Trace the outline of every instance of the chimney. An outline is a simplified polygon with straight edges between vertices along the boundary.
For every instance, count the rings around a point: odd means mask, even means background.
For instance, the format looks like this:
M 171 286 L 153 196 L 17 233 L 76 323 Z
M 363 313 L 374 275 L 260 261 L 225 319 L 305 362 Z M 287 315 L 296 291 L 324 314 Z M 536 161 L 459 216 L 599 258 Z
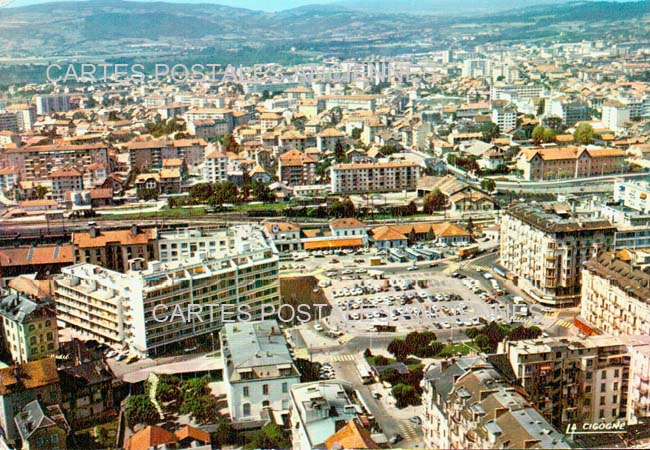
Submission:
M 509 408 L 496 408 L 494 411 L 494 418 L 495 420 L 499 418 L 500 416 L 509 411 Z
M 137 224 L 132 224 L 131 227 L 131 234 L 135 236 L 139 233 L 139 229 Z
M 94 238 L 98 237 L 99 233 L 99 230 L 96 225 L 90 225 L 89 228 L 90 235 L 93 239 Z

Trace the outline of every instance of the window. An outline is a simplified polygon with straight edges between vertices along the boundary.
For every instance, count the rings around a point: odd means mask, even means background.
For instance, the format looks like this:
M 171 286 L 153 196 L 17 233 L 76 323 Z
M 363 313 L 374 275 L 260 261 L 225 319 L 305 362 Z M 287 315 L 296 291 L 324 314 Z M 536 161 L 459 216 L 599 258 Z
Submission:
M 250 416 L 251 414 L 251 406 L 249 403 L 245 403 L 242 405 L 243 411 L 243 416 Z
M 262 408 L 265 408 L 270 407 L 270 401 L 268 400 L 264 400 L 262 403 Z
M 606 379 L 607 378 L 607 374 L 606 370 L 603 370 L 601 373 L 601 377 L 602 379 Z
M 590 393 L 591 391 L 591 386 L 585 386 L 585 393 Z
M 619 375 L 619 369 L 615 369 L 614 372 L 614 377 L 618 377 Z
M 586 379 L 592 379 L 592 374 L 591 372 L 587 372 L 586 375 Z
M 618 416 L 618 412 L 617 408 L 614 408 L 612 411 L 612 415 L 613 417 L 617 417 Z
M 616 381 L 613 385 L 613 388 L 615 391 L 618 390 L 619 383 L 617 382 Z
M 243 395 L 244 397 L 248 397 L 249 395 L 249 387 L 245 386 L 247 387 L 243 387 Z
M 605 417 L 605 412 L 602 408 L 599 413 L 599 418 L 601 418 L 601 419 Z
M 615 395 L 612 397 L 612 401 L 614 404 L 618 403 L 618 397 L 619 396 Z
M 263 387 L 263 395 L 268 395 L 269 393 L 269 388 L 268 384 L 264 384 Z
M 51 434 L 51 443 L 55 444 L 59 442 L 59 436 L 57 434 L 53 434 L 52 436 Z
M 606 388 L 606 383 L 601 383 L 600 390 L 600 392 L 605 392 Z
M 282 382 L 282 393 L 287 393 L 288 391 L 288 383 L 284 382 L 283 384 Z
M 605 397 L 603 396 L 601 397 L 600 398 L 600 403 L 599 403 L 601 406 L 605 405 Z

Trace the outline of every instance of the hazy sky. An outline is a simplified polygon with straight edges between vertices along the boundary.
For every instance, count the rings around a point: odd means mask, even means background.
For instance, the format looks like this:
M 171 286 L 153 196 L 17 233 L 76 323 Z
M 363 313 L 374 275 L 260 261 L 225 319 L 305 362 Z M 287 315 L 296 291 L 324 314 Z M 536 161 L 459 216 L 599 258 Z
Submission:
M 277 11 L 289 9 L 310 4 L 317 4 L 338 3 L 345 4 L 345 1 L 339 0 L 159 0 L 176 3 L 211 3 L 244 8 L 255 10 L 272 11 Z M 69 0 L 0 0 L 0 5 L 10 3 L 6 6 L 22 6 L 40 3 L 47 3 L 55 1 L 71 1 Z M 521 4 L 558 3 L 570 0 L 521 0 Z M 498 5 L 503 2 L 500 0 L 489 0 L 489 2 Z M 391 0 L 385 0 L 387 5 L 392 4 Z M 139 1 L 159 1 L 157 0 L 136 0 Z M 454 5 L 454 0 L 449 0 L 450 4 Z M 627 1 L 625 0 L 612 0 L 615 1 Z M 595 0 L 585 0 L 589 2 Z
M 176 3 L 211 3 L 256 10 L 273 11 L 283 10 L 310 4 L 323 3 L 330 3 L 334 0 L 221 0 L 217 1 L 205 0 L 161 0 Z M 10 2 L 10 6 L 22 6 L 40 3 L 47 3 L 55 1 L 64 1 L 62 0 L 14 0 Z M 155 0 L 137 0 L 140 1 L 157 1 Z M 0 4 L 7 2 L 0 0 Z

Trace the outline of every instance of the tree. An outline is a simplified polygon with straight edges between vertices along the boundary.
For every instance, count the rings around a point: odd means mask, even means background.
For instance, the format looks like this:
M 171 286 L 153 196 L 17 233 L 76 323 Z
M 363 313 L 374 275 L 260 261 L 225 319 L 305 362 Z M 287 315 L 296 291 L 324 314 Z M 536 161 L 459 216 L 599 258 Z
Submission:
M 542 139 L 544 143 L 548 143 L 553 142 L 556 140 L 557 132 L 550 128 L 545 128 L 542 134 Z
M 424 205 L 423 210 L 425 214 L 431 214 L 436 211 L 439 211 L 445 209 L 447 202 L 447 198 L 439 189 L 435 189 L 435 190 L 425 196 L 424 201 Z
M 296 366 L 301 375 L 301 382 L 307 382 L 316 381 L 320 378 L 319 374 L 321 366 L 321 364 L 317 362 L 312 362 L 305 359 L 299 358 L 295 360 Z
M 351 137 L 356 140 L 360 139 L 362 131 L 362 129 L 356 127 L 352 130 Z
M 543 136 L 545 129 L 542 125 L 537 125 L 533 130 L 531 136 L 536 145 L 542 144 L 543 140 Z
M 398 361 L 405 361 L 408 356 L 409 352 L 409 348 L 406 344 L 404 340 L 400 339 L 394 339 L 388 344 L 387 351 L 393 355 Z
M 34 195 L 36 199 L 44 199 L 49 190 L 48 189 L 48 188 L 42 185 L 37 185 L 34 189 Z
M 191 187 L 189 191 L 189 195 L 194 199 L 199 202 L 207 202 L 213 194 L 213 186 L 209 183 L 200 183 L 202 184 L 197 184 Z
M 416 390 L 413 386 L 401 383 L 394 386 L 391 391 L 393 396 L 396 400 L 396 406 L 399 408 L 403 408 L 409 406 L 415 406 L 420 404 L 420 398 Z
M 148 188 L 146 189 L 141 189 L 137 191 L 137 198 L 143 200 L 147 201 L 150 200 L 157 200 L 158 198 L 158 190 L 154 188 Z
M 368 348 L 366 348 L 364 352 L 364 358 L 367 358 L 373 356 L 371 350 Z
M 342 141 L 341 140 L 337 140 L 335 145 L 334 154 L 336 162 L 339 163 L 344 162 L 346 158 L 346 154 L 344 145 Z
M 148 395 L 143 394 L 128 397 L 125 409 L 125 414 L 127 422 L 130 428 L 133 428 L 135 425 L 140 424 L 152 425 L 157 423 L 160 418 L 158 413 L 154 405 L 151 401 Z
M 410 201 L 406 208 L 406 212 L 409 216 L 417 214 L 418 210 L 417 206 L 414 201 Z
M 211 434 L 213 444 L 217 444 L 217 446 L 222 447 L 228 444 L 234 443 L 236 436 L 236 434 L 229 420 L 220 419 L 217 423 L 216 431 Z
M 216 183 L 213 187 L 213 193 L 210 199 L 210 203 L 214 206 L 221 206 L 225 203 L 233 203 L 237 201 L 238 197 L 238 190 L 236 185 L 231 181 L 226 181 L 224 182 Z
M 265 184 L 259 181 L 254 181 L 252 184 L 252 193 L 255 198 L 259 201 L 266 202 L 272 202 L 275 198 L 269 187 Z
M 496 138 L 500 137 L 500 130 L 498 125 L 492 122 L 486 122 L 481 125 L 481 131 L 484 141 L 489 142 Z
M 596 136 L 594 132 L 593 128 L 590 124 L 586 123 L 582 123 L 576 127 L 574 134 L 574 138 L 576 142 L 582 144 L 586 145 L 591 144 Z
M 267 449 L 276 449 L 289 448 L 291 447 L 291 443 L 288 437 L 289 435 L 280 427 L 274 423 L 269 423 L 257 431 L 251 434 L 249 442 L 245 446 L 245 448 L 250 449 L 266 448 Z
M 483 179 L 481 182 L 481 188 L 486 191 L 488 192 L 492 192 L 494 191 L 496 187 L 496 183 L 494 180 L 490 179 Z

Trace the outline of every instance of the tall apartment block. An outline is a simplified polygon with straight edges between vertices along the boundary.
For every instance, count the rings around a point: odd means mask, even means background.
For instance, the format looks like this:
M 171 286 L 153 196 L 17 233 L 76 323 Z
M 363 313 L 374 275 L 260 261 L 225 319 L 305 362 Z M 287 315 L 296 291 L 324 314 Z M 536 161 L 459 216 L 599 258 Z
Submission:
M 601 335 L 584 339 L 556 337 L 503 343 L 503 347 L 516 383 L 528 393 L 530 399 L 545 417 L 563 429 L 567 424 L 588 422 L 592 423 L 625 420 L 630 424 L 649 419 L 647 408 L 650 397 L 648 386 L 647 358 L 650 351 L 650 336 L 624 336 L 616 337 Z M 634 358 L 635 365 L 630 364 Z M 645 386 L 643 390 L 641 380 Z
M 577 305 L 580 295 L 580 276 L 582 264 L 601 251 L 613 250 L 615 229 L 610 222 L 601 218 L 584 217 L 573 214 L 569 205 L 560 203 L 543 203 L 537 204 L 519 203 L 508 208 L 502 218 L 501 227 L 500 258 L 503 266 L 517 277 L 519 286 L 541 303 L 553 306 Z
M 411 162 L 399 162 L 356 164 L 338 164 L 331 167 L 331 193 L 382 192 L 398 192 L 404 190 L 415 190 L 419 176 L 419 166 Z
M 582 285 L 581 316 L 598 331 L 613 335 L 650 335 L 650 275 L 647 271 L 650 267 L 650 253 L 646 251 L 623 250 L 613 253 L 602 253 L 585 264 L 582 274 Z
M 225 319 L 235 320 L 238 309 L 247 310 L 252 320 L 261 318 L 263 308 L 278 307 L 280 303 L 278 267 L 279 258 L 274 246 L 265 237 L 260 228 L 247 225 L 233 227 L 220 231 L 224 245 L 221 252 L 208 254 L 202 252 L 185 259 L 174 259 L 168 262 L 152 261 L 146 262 L 140 258 L 131 259 L 129 272 L 121 273 L 86 263 L 66 267 L 56 280 L 55 299 L 58 317 L 68 327 L 84 333 L 100 341 L 115 345 L 127 344 L 133 353 L 143 355 L 159 354 L 174 346 L 195 343 L 202 337 L 221 329 Z M 233 315 L 222 317 L 222 305 L 226 305 L 226 313 Z

